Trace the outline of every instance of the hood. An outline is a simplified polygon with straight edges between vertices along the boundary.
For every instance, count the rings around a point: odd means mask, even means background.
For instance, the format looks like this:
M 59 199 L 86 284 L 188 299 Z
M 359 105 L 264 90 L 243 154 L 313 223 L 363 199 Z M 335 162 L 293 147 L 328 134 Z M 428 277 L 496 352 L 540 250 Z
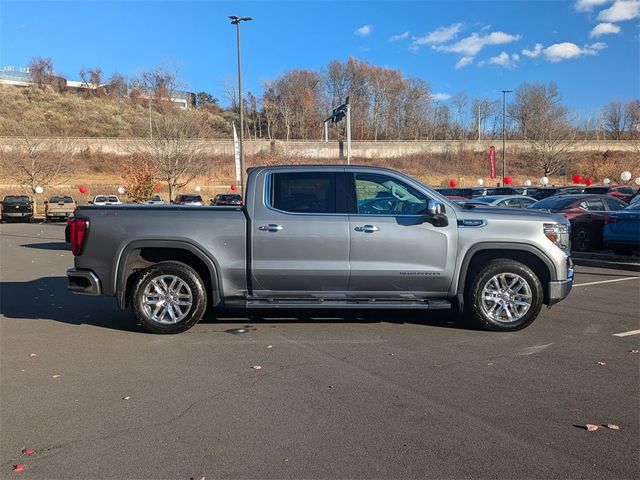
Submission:
M 542 210 L 515 208 L 478 207 L 477 207 L 469 209 L 459 208 L 457 214 L 458 218 L 494 220 L 506 219 L 513 220 L 526 220 L 546 222 L 552 221 L 557 223 L 564 224 L 569 223 L 567 219 L 561 215 Z

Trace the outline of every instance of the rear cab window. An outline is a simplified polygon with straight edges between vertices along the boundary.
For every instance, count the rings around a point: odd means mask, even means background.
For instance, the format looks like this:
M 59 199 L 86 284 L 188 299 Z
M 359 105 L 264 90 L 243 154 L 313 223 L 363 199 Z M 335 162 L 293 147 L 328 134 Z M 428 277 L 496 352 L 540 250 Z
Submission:
M 289 213 L 329 214 L 334 213 L 343 213 L 344 201 L 340 202 L 337 197 L 337 172 L 314 172 L 286 173 L 271 173 L 270 206 L 278 210 Z

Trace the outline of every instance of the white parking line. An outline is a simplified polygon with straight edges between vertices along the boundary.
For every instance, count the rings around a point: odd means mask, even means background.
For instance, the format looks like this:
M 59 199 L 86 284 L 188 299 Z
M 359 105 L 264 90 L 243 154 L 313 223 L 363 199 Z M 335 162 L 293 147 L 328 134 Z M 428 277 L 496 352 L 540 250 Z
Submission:
M 574 284 L 573 287 L 587 286 L 592 285 L 608 283 L 625 281 L 629 280 L 640 279 L 640 275 L 636 277 L 628 277 L 617 279 L 606 280 L 600 281 L 591 282 L 579 284 Z
M 622 337 L 623 337 L 640 334 L 640 330 L 633 330 L 631 331 L 623 332 L 621 333 L 613 334 L 613 336 Z

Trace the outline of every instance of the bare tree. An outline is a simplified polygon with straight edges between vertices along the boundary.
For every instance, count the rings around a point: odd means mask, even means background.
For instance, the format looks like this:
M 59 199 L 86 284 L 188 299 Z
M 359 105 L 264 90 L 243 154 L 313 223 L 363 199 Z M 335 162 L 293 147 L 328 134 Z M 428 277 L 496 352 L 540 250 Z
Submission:
M 621 140 L 626 127 L 626 122 L 627 118 L 625 114 L 625 105 L 619 101 L 611 101 L 603 108 L 604 126 L 605 130 L 613 140 Z
M 202 139 L 206 136 L 205 127 L 198 121 L 195 113 L 182 111 L 168 111 L 154 118 L 153 137 L 139 142 L 141 153 L 147 156 L 159 179 L 167 184 L 169 192 L 169 199 L 172 200 L 176 189 L 183 187 L 198 176 L 206 173 L 206 166 L 203 160 L 203 155 L 206 144 Z
M 31 80 L 37 87 L 42 89 L 46 86 L 49 86 L 53 84 L 53 64 L 51 58 L 33 57 L 29 62 L 27 66 Z
M 535 92 L 535 99 L 528 110 L 528 116 L 527 139 L 531 149 L 532 156 L 531 161 L 538 166 L 545 176 L 556 173 L 561 167 L 569 162 L 571 149 L 575 145 L 577 132 L 574 120 L 570 118 L 567 110 L 562 104 L 562 99 L 555 84 L 547 85 L 533 85 L 532 88 Z
M 76 144 L 68 138 L 55 138 L 51 136 L 52 132 L 40 123 L 23 118 L 8 132 L 13 138 L 13 143 L 11 147 L 0 152 L 0 163 L 6 176 L 13 179 L 20 186 L 34 195 L 38 186 L 44 188 L 55 184 L 60 178 L 74 170 L 74 159 L 73 154 Z
M 630 139 L 635 140 L 640 140 L 640 99 L 634 100 L 627 103 L 625 109 L 626 122 L 629 133 Z

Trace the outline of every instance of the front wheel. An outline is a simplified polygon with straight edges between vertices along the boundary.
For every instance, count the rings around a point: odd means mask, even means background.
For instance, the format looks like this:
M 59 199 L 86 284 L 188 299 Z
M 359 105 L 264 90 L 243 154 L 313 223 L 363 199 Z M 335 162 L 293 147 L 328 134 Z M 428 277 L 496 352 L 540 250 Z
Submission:
M 471 320 L 484 329 L 496 331 L 515 331 L 526 327 L 536 319 L 542 307 L 544 294 L 541 283 L 537 275 L 527 266 L 517 261 L 509 259 L 497 259 L 489 262 L 484 268 L 480 267 L 475 269 L 467 294 L 466 303 L 469 307 L 467 313 Z
M 180 262 L 166 261 L 154 265 L 140 272 L 134 286 L 131 304 L 134 315 L 147 329 L 154 333 L 167 334 L 179 333 L 187 330 L 199 322 L 205 312 L 207 295 L 202 280 L 196 271 L 187 265 Z

